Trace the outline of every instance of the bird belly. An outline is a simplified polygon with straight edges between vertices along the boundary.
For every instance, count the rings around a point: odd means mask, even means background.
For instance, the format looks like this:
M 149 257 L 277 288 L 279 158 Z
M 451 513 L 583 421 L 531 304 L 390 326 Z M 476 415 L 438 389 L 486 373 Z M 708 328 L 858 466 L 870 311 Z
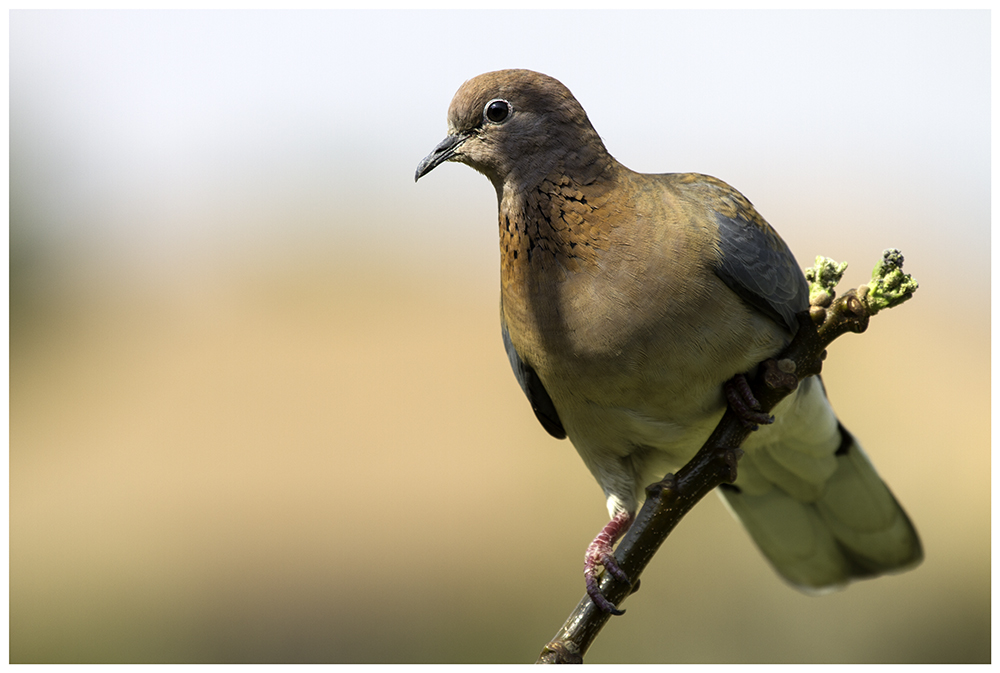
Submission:
M 658 278 L 647 278 L 633 288 L 619 280 L 610 284 L 578 275 L 560 284 L 549 285 L 549 295 L 535 294 L 533 305 L 504 299 L 504 311 L 515 347 L 535 370 L 552 399 L 569 438 L 615 507 L 635 507 L 645 486 L 689 460 L 705 441 L 724 411 L 723 383 L 737 373 L 751 372 L 759 362 L 779 352 L 789 337 L 782 327 L 747 306 L 712 274 L 702 275 L 700 284 L 682 286 L 652 310 L 640 300 L 660 291 Z M 571 281 L 586 285 L 573 287 Z

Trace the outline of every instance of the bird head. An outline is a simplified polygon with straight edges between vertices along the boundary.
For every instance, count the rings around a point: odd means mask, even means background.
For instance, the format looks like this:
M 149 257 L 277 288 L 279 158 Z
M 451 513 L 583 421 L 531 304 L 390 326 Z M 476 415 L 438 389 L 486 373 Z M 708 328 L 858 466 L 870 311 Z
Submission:
M 466 164 L 487 176 L 500 192 L 506 183 L 519 189 L 533 188 L 554 171 L 586 181 L 588 173 L 601 172 L 600 159 L 608 156 L 604 146 L 582 107 L 567 88 L 556 79 L 530 70 L 504 70 L 482 74 L 465 82 L 454 96 L 448 111 L 448 135 L 417 167 L 415 181 L 445 161 L 454 161 Z

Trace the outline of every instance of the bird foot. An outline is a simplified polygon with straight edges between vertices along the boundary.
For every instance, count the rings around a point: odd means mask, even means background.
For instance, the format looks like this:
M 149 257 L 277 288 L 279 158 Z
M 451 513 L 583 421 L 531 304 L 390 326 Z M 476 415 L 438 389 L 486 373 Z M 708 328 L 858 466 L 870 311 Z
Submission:
M 760 424 L 769 424 L 775 422 L 773 417 L 760 411 L 759 403 L 754 396 L 744 375 L 738 373 L 723 385 L 725 396 L 730 406 L 745 427 L 755 431 Z
M 585 556 L 584 574 L 587 593 L 598 608 L 604 612 L 616 615 L 624 614 L 624 610 L 620 610 L 600 593 L 597 571 L 598 566 L 602 566 L 616 579 L 627 584 L 631 584 L 627 576 L 617 563 L 613 553 L 613 547 L 616 541 L 627 531 L 633 520 L 633 514 L 626 512 L 618 512 L 602 530 L 588 547 Z

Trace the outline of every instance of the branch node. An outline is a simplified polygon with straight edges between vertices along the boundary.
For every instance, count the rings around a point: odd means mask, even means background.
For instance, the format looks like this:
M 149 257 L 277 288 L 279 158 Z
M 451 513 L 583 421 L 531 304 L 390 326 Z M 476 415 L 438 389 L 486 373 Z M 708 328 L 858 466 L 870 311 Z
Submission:
M 677 492 L 677 485 L 674 473 L 668 473 L 659 481 L 649 485 L 645 489 L 647 499 L 656 499 L 661 497 L 664 491 L 668 491 Z
M 798 384 L 798 378 L 795 373 L 796 369 L 795 361 L 785 358 L 781 360 L 768 359 L 763 364 L 763 378 L 766 385 L 770 388 L 776 390 L 786 390 L 790 392 L 796 388 Z
M 583 659 L 582 653 L 569 641 L 563 640 L 553 640 L 546 645 L 539 657 L 538 663 L 551 664 L 583 664 Z
M 815 325 L 820 326 L 825 322 L 827 313 L 826 309 L 823 307 L 814 305 L 809 307 L 809 315 Z

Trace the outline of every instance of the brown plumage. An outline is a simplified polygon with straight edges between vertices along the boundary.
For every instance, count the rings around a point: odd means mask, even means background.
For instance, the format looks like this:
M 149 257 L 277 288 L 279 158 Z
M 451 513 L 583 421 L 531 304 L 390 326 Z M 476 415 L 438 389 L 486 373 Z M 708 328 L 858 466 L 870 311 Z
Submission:
M 723 386 L 785 347 L 796 327 L 793 315 L 808 306 L 808 289 L 792 253 L 746 198 L 721 180 L 700 174 L 639 174 L 621 165 L 609 154 L 583 109 L 565 86 L 549 76 L 525 70 L 508 70 L 483 74 L 464 83 L 448 110 L 448 137 L 417 167 L 417 179 L 447 160 L 465 163 L 489 177 L 498 196 L 501 261 L 501 326 L 511 365 L 540 422 L 554 437 L 569 437 L 606 494 L 612 520 L 587 551 L 585 570 L 591 595 L 604 610 L 616 610 L 597 592 L 594 571 L 600 564 L 619 575 L 610 548 L 630 523 L 647 485 L 688 460 L 704 441 L 724 411 Z M 899 570 L 919 562 L 922 552 L 912 525 L 850 434 L 838 423 L 818 378 L 808 379 L 775 411 L 776 421 L 750 436 L 735 486 L 721 493 L 779 573 L 802 590 L 817 591 L 842 585 L 851 579 Z

